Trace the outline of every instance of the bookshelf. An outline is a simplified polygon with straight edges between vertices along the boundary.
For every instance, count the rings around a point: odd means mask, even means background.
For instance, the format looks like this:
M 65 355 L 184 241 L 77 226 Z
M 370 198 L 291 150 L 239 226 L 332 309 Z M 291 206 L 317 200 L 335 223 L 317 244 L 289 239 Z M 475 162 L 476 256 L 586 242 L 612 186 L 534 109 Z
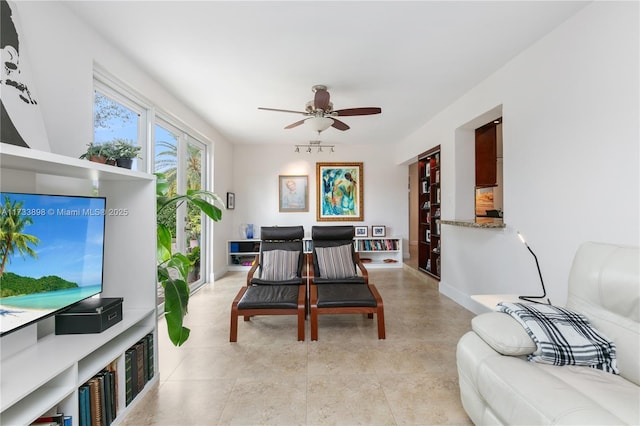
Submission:
M 419 196 L 418 208 L 419 226 L 418 265 L 419 269 L 440 280 L 441 234 L 441 193 L 440 166 L 441 162 L 439 145 L 419 155 L 418 168 L 420 183 L 418 190 Z
M 0 357 L 2 376 L 0 383 L 0 420 L 5 425 L 29 424 L 38 418 L 58 412 L 72 417 L 72 425 L 79 425 L 79 387 L 110 365 L 116 369 L 118 387 L 117 414 L 113 424 L 119 423 L 140 397 L 127 407 L 125 403 L 125 351 L 149 334 L 157 341 L 155 225 L 155 179 L 153 175 L 6 144 L 0 144 L 0 189 L 4 191 L 50 193 L 70 195 L 98 195 L 107 197 L 107 208 L 128 208 L 128 216 L 107 216 L 104 252 L 103 297 L 123 297 L 123 320 L 101 333 L 76 335 L 54 335 L 54 317 L 47 318 L 2 337 L 0 343 Z M 153 349 L 154 371 L 157 371 L 157 349 Z M 139 396 L 149 390 L 148 385 Z M 157 373 L 151 380 L 158 381 Z
M 355 238 L 355 247 L 361 258 L 370 260 L 365 263 L 365 267 L 373 269 L 380 268 L 402 268 L 403 264 L 403 259 L 402 238 L 393 236 L 389 237 L 359 237 Z M 259 252 L 260 240 L 229 240 L 227 245 L 228 257 L 227 267 L 229 271 L 249 271 L 251 263 Z M 305 253 L 311 253 L 311 239 L 305 238 L 303 241 Z
M 388 268 L 403 268 L 402 238 L 396 237 L 363 237 L 361 238 L 355 238 L 355 245 L 356 249 L 364 263 L 367 269 Z M 364 261 L 368 259 L 371 261 Z

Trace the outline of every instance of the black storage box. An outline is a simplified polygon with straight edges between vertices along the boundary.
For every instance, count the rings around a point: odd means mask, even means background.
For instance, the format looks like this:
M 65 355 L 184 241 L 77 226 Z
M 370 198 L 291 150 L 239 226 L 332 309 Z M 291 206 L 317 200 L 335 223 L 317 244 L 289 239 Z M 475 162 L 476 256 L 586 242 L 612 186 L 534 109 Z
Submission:
M 90 298 L 82 301 L 55 316 L 55 335 L 70 334 L 81 334 L 100 333 L 122 320 L 122 306 L 123 298 Z

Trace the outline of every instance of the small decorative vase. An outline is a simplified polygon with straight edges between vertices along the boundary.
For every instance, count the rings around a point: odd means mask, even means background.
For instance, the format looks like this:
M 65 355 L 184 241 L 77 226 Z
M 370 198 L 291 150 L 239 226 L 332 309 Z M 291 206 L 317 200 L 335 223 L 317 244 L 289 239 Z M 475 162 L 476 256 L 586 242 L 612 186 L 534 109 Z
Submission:
M 253 226 L 253 224 L 247 224 L 246 231 L 246 238 L 249 239 L 253 239 L 254 235 Z

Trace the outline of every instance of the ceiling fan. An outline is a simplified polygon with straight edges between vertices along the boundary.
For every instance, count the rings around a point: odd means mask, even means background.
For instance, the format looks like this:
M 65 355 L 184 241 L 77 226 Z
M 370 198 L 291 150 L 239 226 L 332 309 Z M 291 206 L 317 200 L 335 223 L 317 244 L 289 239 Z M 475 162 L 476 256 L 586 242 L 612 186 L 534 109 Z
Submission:
M 381 114 L 381 108 L 377 107 L 364 107 L 333 110 L 333 104 L 330 100 L 330 95 L 325 85 L 314 85 L 311 90 L 315 93 L 313 100 L 306 103 L 305 111 L 299 111 L 260 107 L 258 109 L 262 110 L 300 114 L 308 117 L 286 126 L 285 129 L 290 129 L 301 125 L 306 122 L 315 130 L 319 133 L 331 127 L 344 131 L 350 128 L 347 124 L 337 119 L 336 117 L 366 115 Z

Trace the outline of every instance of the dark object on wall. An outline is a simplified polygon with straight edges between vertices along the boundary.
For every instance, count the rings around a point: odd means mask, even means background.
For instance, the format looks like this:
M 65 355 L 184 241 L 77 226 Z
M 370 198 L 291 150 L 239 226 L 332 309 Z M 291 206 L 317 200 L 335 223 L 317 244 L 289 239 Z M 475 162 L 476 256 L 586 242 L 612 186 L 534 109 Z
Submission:
M 475 173 L 476 187 L 492 187 L 497 185 L 497 132 L 496 128 L 497 124 L 495 122 L 491 122 L 475 130 L 475 164 L 476 168 Z
M 123 316 L 122 309 L 123 298 L 90 298 L 78 303 L 55 317 L 55 335 L 68 334 L 83 334 L 100 333 L 121 321 Z
M 20 42 L 23 38 L 21 34 L 21 29 L 15 11 L 6 0 L 0 0 L 0 47 L 2 51 L 2 65 L 0 69 L 0 142 L 29 148 L 29 147 L 45 151 L 50 150 L 43 119 L 38 104 L 30 75 L 31 70 L 24 47 Z

